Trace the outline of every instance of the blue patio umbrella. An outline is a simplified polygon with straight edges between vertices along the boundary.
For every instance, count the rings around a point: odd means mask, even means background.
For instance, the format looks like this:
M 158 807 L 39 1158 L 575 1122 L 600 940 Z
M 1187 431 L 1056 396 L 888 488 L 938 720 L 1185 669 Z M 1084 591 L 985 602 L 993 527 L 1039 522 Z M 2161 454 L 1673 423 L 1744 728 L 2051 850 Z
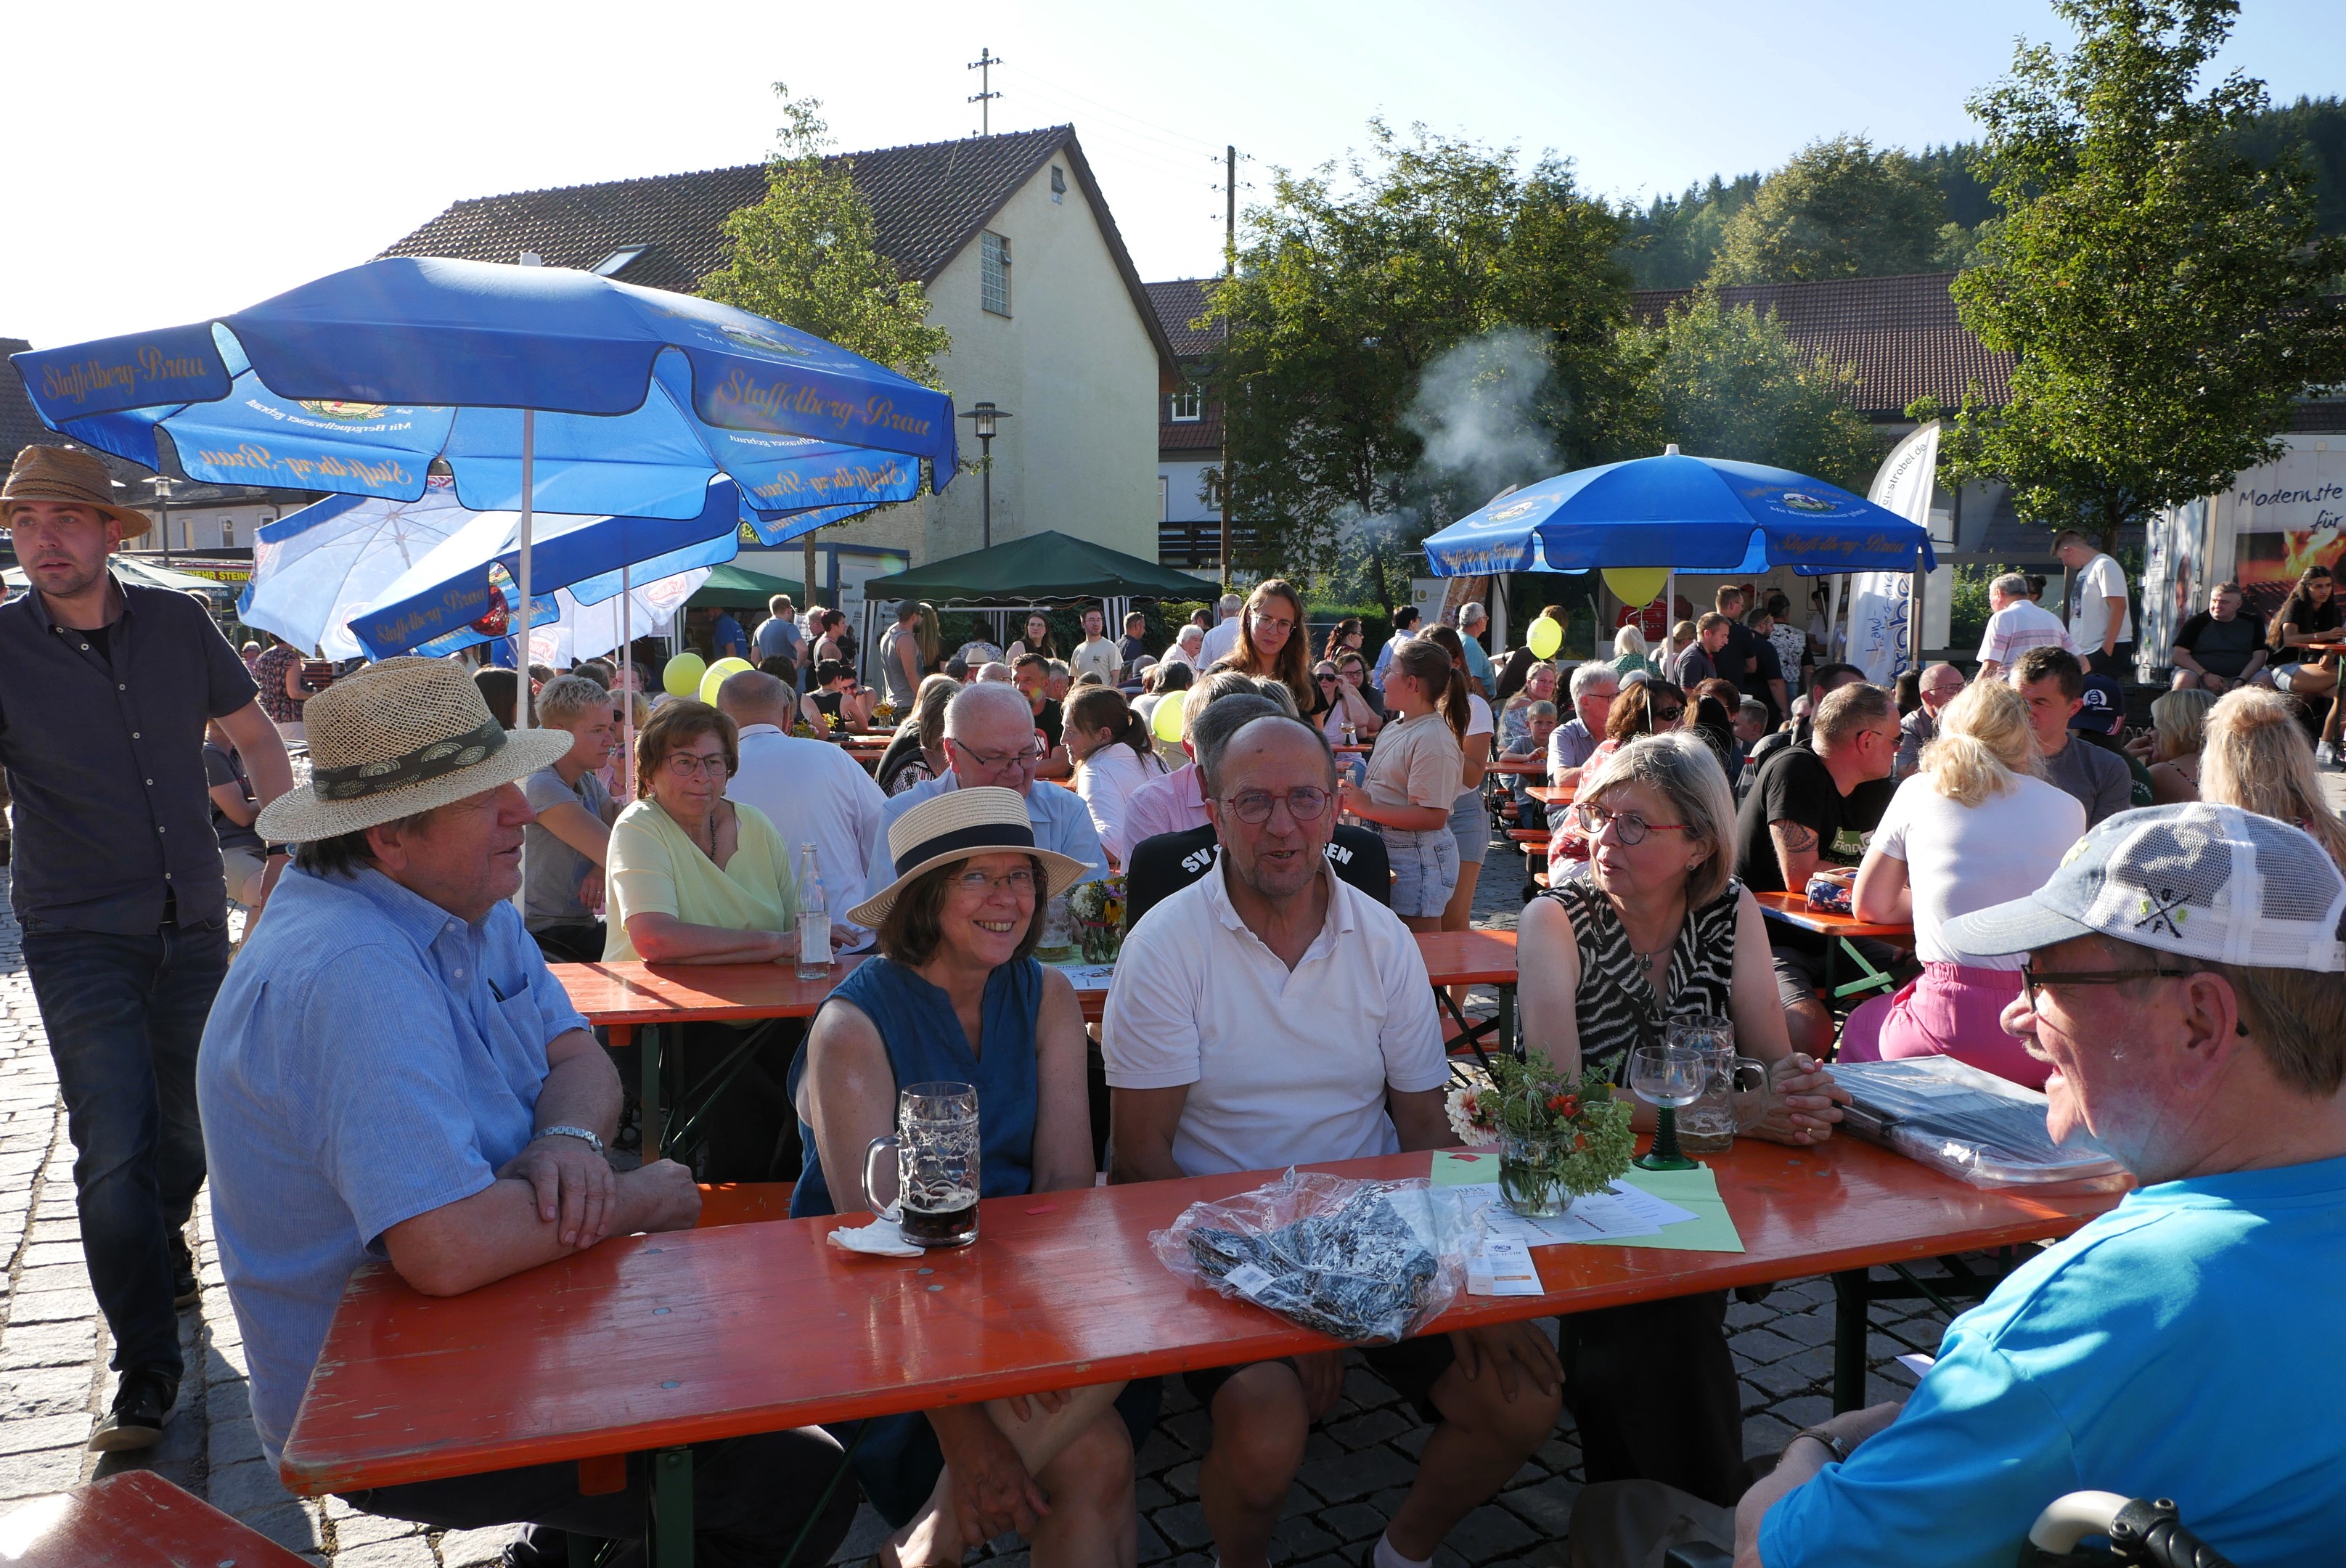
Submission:
M 957 456 L 950 397 L 811 335 L 727 306 L 572 270 L 396 257 L 333 273 L 244 311 L 189 325 L 12 356 L 46 424 L 79 442 L 161 469 L 158 432 L 169 434 L 184 472 L 201 480 L 418 500 L 433 470 L 444 469 L 469 511 L 516 510 L 524 615 L 531 596 L 530 521 L 536 511 L 683 520 L 700 515 L 713 479 L 732 476 L 776 544 L 830 514 L 913 497 L 925 460 L 935 489 L 949 484 Z
M 1846 490 L 1791 471 L 1728 460 L 1681 455 L 1674 444 L 1660 456 L 1575 470 L 1507 494 L 1426 539 L 1423 546 L 1435 575 L 1453 575 L 1539 570 L 1576 572 L 1606 567 L 1659 567 L 1700 574 L 1745 574 L 1787 565 L 1807 575 L 1880 570 L 1912 571 L 1919 555 L 1925 571 L 1936 563 L 1926 529 Z

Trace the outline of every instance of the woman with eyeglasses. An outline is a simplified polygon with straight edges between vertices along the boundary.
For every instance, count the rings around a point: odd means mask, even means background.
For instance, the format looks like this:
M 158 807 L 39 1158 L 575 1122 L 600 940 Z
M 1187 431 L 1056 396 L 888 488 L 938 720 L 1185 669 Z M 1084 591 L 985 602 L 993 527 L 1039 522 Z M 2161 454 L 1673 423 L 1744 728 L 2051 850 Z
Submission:
M 1733 875 L 1736 810 L 1724 774 L 1699 737 L 1675 733 L 1633 738 L 1588 769 L 1571 811 L 1593 847 L 1589 871 L 1535 896 L 1521 915 L 1517 950 L 1524 1044 L 1568 1073 L 1595 1072 L 1621 1084 L 1634 1046 L 1665 1044 L 1670 1021 L 1700 1016 L 1729 1019 L 1737 1054 L 1766 1064 L 1770 1081 L 1765 1115 L 1750 1135 L 1802 1147 L 1828 1139 L 1839 1116 L 1826 1070 L 1790 1050 L 1761 911 Z M 1565 1316 L 1560 1348 L 1588 1480 L 1652 1479 L 1730 1507 L 1741 1491 L 1742 1407 L 1724 1334 L 1725 1292 Z M 1637 1125 L 1650 1128 L 1652 1107 L 1636 1103 Z
M 1580 779 L 1594 779 L 1606 761 L 1627 743 L 1642 737 L 1675 732 L 1686 727 L 1687 696 L 1678 686 L 1659 679 L 1640 679 L 1622 687 L 1607 710 L 1605 738 L 1595 748 L 1576 776 Z M 1549 853 L 1552 878 L 1573 874 L 1588 860 L 1588 840 L 1579 828 L 1574 812 L 1551 813 L 1555 826 Z
M 1982 681 L 1966 687 L 1940 713 L 1936 737 L 1922 748 L 1920 770 L 1901 783 L 1872 837 L 1854 884 L 1851 911 L 1859 919 L 1885 923 L 1912 923 L 1923 973 L 1892 996 L 1872 998 L 1853 1010 L 1843 1027 L 1839 1059 L 1856 1062 L 1944 1054 L 2033 1089 L 2042 1088 L 2050 1069 L 2004 1031 L 1999 1017 L 2020 990 L 2023 956 L 1976 957 L 1953 950 L 1940 934 L 1948 920 L 2034 892 L 2046 881 L 2087 828 L 2084 806 L 2047 779 L 2025 700 L 2004 681 Z
M 1321 657 L 1322 662 L 1336 662 L 1347 652 L 1359 654 L 1364 644 L 1364 627 L 1360 616 L 1341 617 L 1329 634 Z
M 607 853 L 607 930 L 602 959 L 675 963 L 775 962 L 795 959 L 798 901 L 790 848 L 762 812 L 725 799 L 728 781 L 739 766 L 738 734 L 731 718 L 698 701 L 671 697 L 637 734 L 638 799 L 623 809 L 611 829 Z M 801 1032 L 779 1026 L 764 1030 L 757 1052 L 702 1116 L 699 1152 L 679 1150 L 706 1182 L 786 1179 L 796 1156 L 783 1142 L 796 1125 L 781 1084 Z M 688 1097 L 710 1080 L 752 1033 L 720 1023 L 683 1024 L 675 1048 Z
M 1442 929 L 1442 916 L 1458 880 L 1458 844 L 1450 826 L 1464 768 L 1463 738 L 1466 732 L 1470 696 L 1462 669 L 1436 642 L 1422 637 L 1406 642 L 1394 655 L 1385 686 L 1386 700 L 1396 717 L 1378 736 L 1369 759 L 1365 786 L 1340 778 L 1340 804 L 1355 817 L 1376 827 L 1385 844 L 1394 878 L 1390 906 L 1413 932 L 1434 932 Z
M 845 914 L 876 932 L 879 950 L 837 986 L 816 1016 L 798 1084 L 806 1157 L 790 1201 L 793 1217 L 881 1209 L 885 1196 L 864 1189 L 869 1143 L 896 1129 L 899 1088 L 944 1081 L 975 1088 L 979 1120 L 978 1196 L 994 1198 L 1090 1187 L 1094 1183 L 1084 1018 L 1072 984 L 1033 959 L 1048 901 L 1087 873 L 1081 862 L 1035 847 L 1026 802 L 1010 789 L 971 786 L 931 798 L 904 813 L 888 833 L 895 880 Z M 894 1530 L 881 1560 L 911 1567 L 960 1563 L 964 1550 L 1013 1529 L 1028 1537 L 1035 1563 L 1132 1565 L 1137 1553 L 1132 1450 L 1153 1419 L 1158 1386 L 1153 1378 L 1131 1389 L 1116 1382 L 868 1420 L 851 1461 L 870 1501 Z M 853 1441 L 855 1422 L 835 1433 Z
M 1312 664 L 1308 645 L 1309 632 L 1299 591 L 1283 579 L 1270 578 L 1256 585 L 1244 604 L 1235 647 L 1225 662 L 1227 667 L 1249 675 L 1281 681 L 1295 697 L 1300 717 L 1314 722 L 1323 709 L 1322 697 L 1309 675 Z
M 1362 690 L 1366 667 L 1357 653 L 1349 656 L 1348 667 L 1329 659 L 1320 660 L 1313 672 L 1313 686 L 1326 710 L 1320 716 L 1323 732 L 1331 746 L 1347 744 L 1346 727 L 1351 727 L 1352 743 L 1372 741 L 1383 722 Z

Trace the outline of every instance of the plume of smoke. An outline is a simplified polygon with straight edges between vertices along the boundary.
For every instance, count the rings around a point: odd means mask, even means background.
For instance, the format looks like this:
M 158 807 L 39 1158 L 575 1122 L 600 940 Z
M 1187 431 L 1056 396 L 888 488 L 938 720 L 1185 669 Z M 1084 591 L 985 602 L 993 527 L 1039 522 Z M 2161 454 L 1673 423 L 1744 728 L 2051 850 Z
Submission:
M 1551 371 L 1544 335 L 1517 328 L 1502 328 L 1455 344 L 1428 363 L 1402 423 L 1425 443 L 1419 475 L 1430 487 L 1449 492 L 1466 510 L 1482 504 L 1501 489 L 1545 477 L 1563 467 L 1550 433 L 1537 416 L 1537 401 Z

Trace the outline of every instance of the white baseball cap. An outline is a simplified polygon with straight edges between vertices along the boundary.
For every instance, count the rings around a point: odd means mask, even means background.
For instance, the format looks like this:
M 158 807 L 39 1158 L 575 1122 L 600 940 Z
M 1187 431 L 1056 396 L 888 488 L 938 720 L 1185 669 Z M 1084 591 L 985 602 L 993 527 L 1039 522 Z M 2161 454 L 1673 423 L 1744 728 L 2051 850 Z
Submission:
M 2094 827 L 2069 851 L 2051 879 L 2034 894 L 1955 918 L 1943 927 L 1943 940 L 1958 951 L 1984 957 L 2022 952 L 2094 933 L 2204 961 L 2253 967 L 2346 972 L 2346 878 L 2312 837 L 2292 824 L 2225 805 L 2196 802 L 2119 812 Z

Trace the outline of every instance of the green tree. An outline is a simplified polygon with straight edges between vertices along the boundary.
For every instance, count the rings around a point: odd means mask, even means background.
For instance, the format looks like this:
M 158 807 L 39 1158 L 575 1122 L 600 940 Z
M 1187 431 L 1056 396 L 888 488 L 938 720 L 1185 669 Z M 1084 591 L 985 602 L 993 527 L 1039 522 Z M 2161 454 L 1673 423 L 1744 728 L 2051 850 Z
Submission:
M 2276 455 L 2292 401 L 2309 385 L 2346 377 L 2346 323 L 2322 291 L 2346 256 L 2338 239 L 2319 235 L 2312 175 L 2290 150 L 2261 165 L 2243 142 L 2266 106 L 2261 84 L 2235 73 L 2197 97 L 2198 77 L 2229 33 L 2234 0 L 2056 0 L 2055 9 L 2079 35 L 2074 52 L 2022 45 L 2011 77 L 1974 97 L 1969 108 L 1988 128 L 1981 158 L 2004 216 L 1986 240 L 1986 260 L 1959 278 L 1953 290 L 1964 323 L 1987 345 L 2016 356 L 2008 404 L 1992 408 L 1974 387 L 1943 451 L 1954 477 L 2005 480 L 2022 515 L 2056 527 L 2082 526 L 2113 549 L 2120 528 L 2158 508 L 2221 490 L 2238 471 Z
M 1627 319 L 1627 277 L 1612 258 L 1623 228 L 1611 209 L 1577 190 L 1568 166 L 1550 156 L 1519 172 L 1515 148 L 1494 150 L 1416 129 L 1408 140 L 1373 121 L 1368 155 L 1352 158 L 1342 189 L 1333 163 L 1307 177 L 1278 170 L 1270 203 L 1247 213 L 1234 280 L 1214 290 L 1209 316 L 1229 329 L 1207 372 L 1227 411 L 1231 515 L 1258 535 L 1248 566 L 1272 567 L 1324 587 L 1346 564 L 1391 604 L 1390 573 L 1422 535 L 1489 499 L 1476 485 L 1541 478 L 1527 464 L 1595 461 L 1613 436 L 1609 421 L 1625 388 L 1613 363 L 1616 329 Z M 1444 360 L 1443 382 L 1532 427 L 1490 432 L 1518 465 L 1501 481 L 1477 448 L 1474 411 L 1426 398 L 1425 373 L 1447 351 L 1488 337 L 1490 349 Z M 1427 463 L 1429 443 L 1454 460 Z
M 785 83 L 775 83 L 786 119 L 768 167 L 769 188 L 762 202 L 734 211 L 724 223 L 725 263 L 700 280 L 701 294 L 800 329 L 934 387 L 938 382 L 934 361 L 952 348 L 949 333 L 926 322 L 927 302 L 920 282 L 902 278 L 894 263 L 878 249 L 872 209 L 852 184 L 853 159 L 823 156 L 831 139 L 817 98 L 790 98 Z
M 1672 441 L 1688 453 L 1763 463 L 1809 473 L 1862 493 L 1883 453 L 1882 444 L 1845 398 L 1856 372 L 1827 357 L 1808 355 L 1790 341 L 1780 321 L 1748 305 L 1724 309 L 1714 291 L 1700 290 L 1657 325 L 1625 329 L 1621 357 L 1640 372 L 1636 421 L 1651 430 L 1650 450 Z
M 1727 221 L 1708 280 L 1714 284 L 1747 284 L 1892 275 L 1929 270 L 1945 211 L 1945 201 L 1932 174 L 1902 149 L 1877 149 L 1862 136 L 1842 136 L 1812 143 L 1763 181 L 1755 199 Z
M 1619 253 L 1637 289 L 1678 289 L 1698 285 L 1708 272 L 1721 244 L 1726 222 L 1757 196 L 1762 176 L 1751 172 L 1727 181 L 1715 174 L 1706 184 L 1690 185 L 1682 194 L 1658 197 L 1645 208 L 1625 207 L 1621 213 L 1627 230 Z

